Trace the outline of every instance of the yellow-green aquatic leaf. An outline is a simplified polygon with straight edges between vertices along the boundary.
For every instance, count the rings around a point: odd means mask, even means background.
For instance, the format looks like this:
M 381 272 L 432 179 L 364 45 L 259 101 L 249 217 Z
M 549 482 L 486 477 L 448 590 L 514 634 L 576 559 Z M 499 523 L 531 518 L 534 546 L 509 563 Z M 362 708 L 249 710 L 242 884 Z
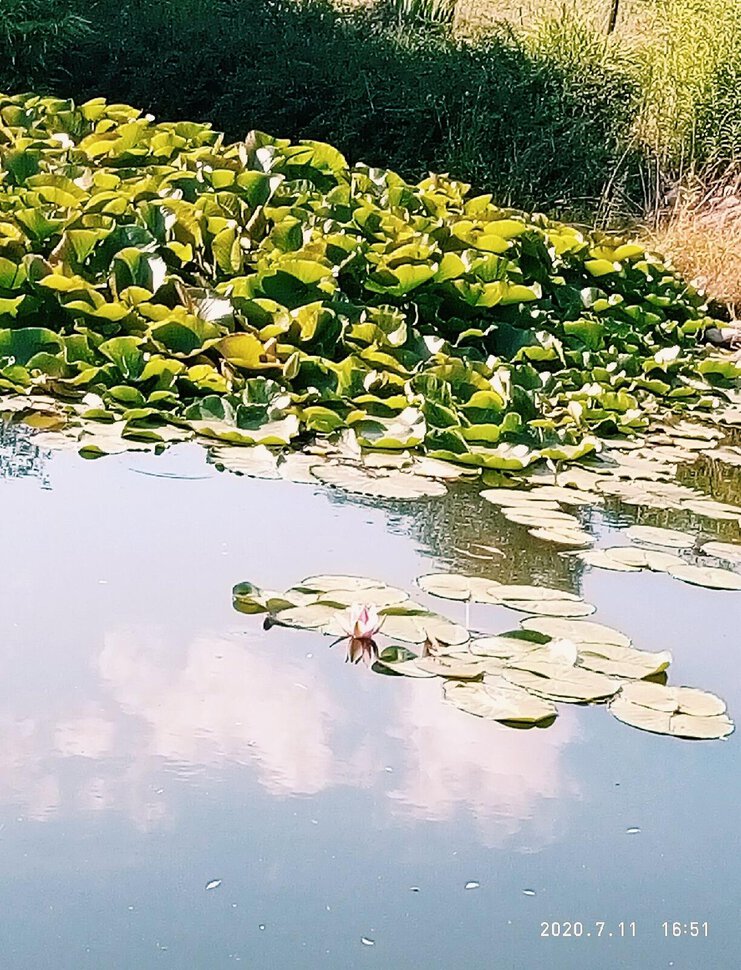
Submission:
M 347 491 L 383 498 L 396 499 L 416 499 L 444 495 L 448 489 L 440 482 L 401 471 L 392 471 L 386 474 L 372 474 L 360 468 L 347 465 L 337 465 L 327 464 L 312 471 L 319 481 Z
M 690 739 L 706 740 L 725 738 L 733 732 L 735 726 L 725 712 L 725 703 L 714 695 L 696 689 L 681 687 L 670 687 L 646 682 L 626 683 L 610 703 L 608 709 L 620 721 L 643 730 Z
M 616 558 L 611 556 L 609 550 L 599 549 L 595 549 L 577 553 L 577 557 L 590 566 L 614 571 L 629 572 L 640 572 L 642 567 L 641 565 L 623 562 Z
M 707 555 L 722 559 L 731 562 L 741 562 L 741 543 L 735 543 L 715 541 L 706 542 L 702 547 L 702 551 Z
M 593 644 L 597 643 L 621 645 L 626 647 L 631 645 L 631 639 L 619 631 L 607 626 L 590 621 L 545 618 L 529 618 L 522 621 L 521 625 L 524 629 L 537 632 L 553 638 L 562 638 L 570 640 L 577 644 L 584 643 Z
M 571 547 L 585 547 L 593 544 L 595 540 L 589 533 L 575 529 L 557 528 L 554 523 L 554 527 L 535 528 L 528 530 L 529 534 L 535 538 L 562 546 Z
M 451 680 L 443 686 L 444 699 L 464 712 L 480 717 L 505 722 L 529 724 L 536 724 L 551 720 L 557 716 L 557 710 L 555 705 L 524 690 L 519 689 L 503 678 L 494 676 L 486 679 L 484 683 L 458 683 Z
M 364 589 L 360 593 L 356 588 L 348 589 L 340 588 L 324 591 L 320 599 L 340 604 L 349 607 L 358 602 L 365 606 L 385 607 L 400 604 L 409 599 L 409 594 L 402 590 L 393 587 L 380 586 Z
M 596 611 L 596 607 L 590 604 L 565 600 L 544 599 L 540 600 L 522 600 L 508 599 L 502 601 L 502 605 L 514 610 L 537 615 L 560 617 L 572 617 L 576 618 L 590 615 Z
M 691 548 L 695 543 L 695 538 L 689 534 L 675 530 L 655 527 L 635 525 L 628 528 L 625 534 L 632 540 L 643 543 L 681 549 Z
M 445 656 L 428 656 L 419 658 L 415 662 L 418 667 L 425 672 L 441 677 L 464 680 L 469 680 L 482 677 L 485 670 L 485 663 L 477 662 L 476 658 L 471 656 L 467 659 Z
M 620 688 L 622 682 L 601 674 L 579 667 L 574 667 L 563 664 L 553 664 L 548 667 L 548 676 L 543 676 L 532 671 L 508 667 L 504 675 L 508 681 L 539 696 L 566 702 L 588 702 L 604 700 L 614 695 Z
M 323 574 L 306 577 L 298 584 L 301 588 L 321 593 L 325 593 L 331 590 L 359 591 L 384 588 L 385 584 L 380 581 L 365 577 L 339 574 Z
M 692 565 L 684 564 L 669 567 L 667 571 L 671 576 L 693 585 L 702 586 L 710 589 L 736 591 L 741 590 L 741 574 L 725 569 Z
M 578 664 L 588 669 L 614 677 L 637 679 L 653 676 L 666 670 L 672 662 L 672 655 L 668 651 L 654 652 L 643 651 L 630 647 L 625 647 L 612 644 L 595 644 L 585 643 L 578 646 Z
M 537 503 L 523 503 L 511 508 L 503 508 L 501 512 L 507 520 L 517 524 L 534 526 L 554 529 L 559 532 L 580 530 L 580 521 L 573 516 L 561 511 L 538 507 Z
M 575 594 L 550 587 L 521 584 L 504 584 L 496 586 L 495 596 L 502 601 L 515 600 L 568 601 L 576 603 L 582 602 L 581 597 Z

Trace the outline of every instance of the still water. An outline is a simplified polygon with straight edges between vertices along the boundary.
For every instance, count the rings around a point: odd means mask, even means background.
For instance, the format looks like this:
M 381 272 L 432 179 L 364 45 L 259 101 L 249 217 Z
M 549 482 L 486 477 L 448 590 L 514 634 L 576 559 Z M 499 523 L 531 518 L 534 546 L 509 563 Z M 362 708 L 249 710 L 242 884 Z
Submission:
M 723 742 L 691 742 L 643 733 L 618 722 L 602 707 L 564 705 L 549 729 L 516 730 L 472 717 L 442 703 L 436 681 L 383 677 L 343 662 L 342 648 L 316 633 L 273 628 L 231 609 L 231 586 L 244 579 L 281 590 L 312 573 L 361 573 L 410 589 L 419 574 L 452 568 L 511 582 L 544 582 L 582 594 L 599 609 L 592 619 L 621 628 L 641 649 L 673 651 L 671 681 L 720 693 L 737 722 L 741 716 L 739 657 L 741 594 L 696 588 L 659 573 L 620 574 L 588 569 L 510 523 L 463 485 L 444 498 L 415 503 L 361 502 L 318 487 L 245 478 L 215 471 L 198 446 L 181 446 L 161 456 L 132 453 L 87 463 L 73 452 L 41 453 L 21 432 L 5 433 L 0 454 L 0 499 L 3 508 L 0 608 L 0 967 L 15 970 L 190 968 L 448 970 L 593 970 L 734 970 L 741 965 L 741 911 L 739 734 Z M 475 605 L 471 623 L 492 633 L 517 627 L 520 616 L 501 607 Z M 637 512 L 592 513 L 588 526 L 608 545 Z M 488 565 L 459 553 L 473 540 L 496 543 L 507 555 Z M 418 595 L 422 602 L 461 621 L 462 605 Z M 704 523 L 706 534 L 738 539 L 735 523 Z M 565 937 L 566 924 L 581 924 L 581 937 Z

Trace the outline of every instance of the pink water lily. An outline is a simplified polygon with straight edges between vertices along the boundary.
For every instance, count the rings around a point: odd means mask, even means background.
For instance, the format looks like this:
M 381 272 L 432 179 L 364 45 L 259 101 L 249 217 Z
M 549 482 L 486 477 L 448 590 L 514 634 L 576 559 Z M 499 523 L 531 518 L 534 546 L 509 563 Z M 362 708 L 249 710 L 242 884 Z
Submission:
M 362 661 L 366 666 L 370 666 L 374 663 L 378 656 L 378 651 L 375 643 L 372 639 L 364 638 L 363 639 L 350 637 L 347 642 L 347 647 L 346 662 L 356 664 Z
M 349 609 L 339 620 L 341 626 L 347 635 L 354 640 L 370 641 L 381 628 L 383 620 L 379 615 L 375 607 L 354 602 Z

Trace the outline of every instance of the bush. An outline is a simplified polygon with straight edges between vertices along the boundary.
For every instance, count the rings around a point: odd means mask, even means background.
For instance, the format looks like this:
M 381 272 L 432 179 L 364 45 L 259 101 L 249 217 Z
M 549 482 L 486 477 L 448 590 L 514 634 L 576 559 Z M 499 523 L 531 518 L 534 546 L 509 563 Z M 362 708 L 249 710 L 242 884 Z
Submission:
M 575 58 L 553 57 L 552 43 L 529 43 L 501 30 L 474 43 L 458 41 L 447 32 L 411 27 L 404 35 L 384 29 L 370 14 L 341 14 L 324 0 L 179 0 L 98 0 L 86 10 L 94 30 L 66 50 L 55 50 L 55 64 L 47 64 L 48 90 L 78 99 L 99 94 L 118 101 L 134 101 L 163 118 L 211 120 L 235 139 L 255 127 L 289 138 L 312 137 L 333 142 L 350 158 L 397 169 L 406 177 L 417 178 L 429 170 L 448 171 L 491 192 L 504 204 L 562 210 L 573 202 L 587 210 L 601 195 L 628 138 L 636 92 L 628 72 L 609 58 L 591 55 L 583 64 Z M 72 15 L 83 9 L 79 0 L 65 0 Z M 15 80 L 13 89 L 29 85 Z

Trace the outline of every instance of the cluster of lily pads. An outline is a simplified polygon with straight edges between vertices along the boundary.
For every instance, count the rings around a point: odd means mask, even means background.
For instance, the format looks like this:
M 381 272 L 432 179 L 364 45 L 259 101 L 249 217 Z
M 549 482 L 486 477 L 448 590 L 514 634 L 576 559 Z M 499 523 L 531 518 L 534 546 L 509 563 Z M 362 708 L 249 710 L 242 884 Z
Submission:
M 368 490 L 375 478 L 434 480 L 445 476 L 410 472 L 418 461 L 452 462 L 467 471 L 518 471 L 542 459 L 559 462 L 591 454 L 602 437 L 645 430 L 659 412 L 693 409 L 715 416 L 732 411 L 741 368 L 731 356 L 705 348 L 697 339 L 711 322 L 703 296 L 639 243 L 498 207 L 489 196 L 471 196 L 469 187 L 441 174 L 409 185 L 391 171 L 349 164 L 334 147 L 309 141 L 293 144 L 255 131 L 231 146 L 206 124 L 161 123 L 131 107 L 95 99 L 81 105 L 51 97 L 0 96 L 0 408 L 70 435 L 91 456 L 141 444 L 160 446 L 195 435 L 227 445 L 262 447 L 246 463 L 284 465 L 274 448 L 316 447 L 323 457 L 370 449 L 409 455 L 354 484 Z M 349 479 L 330 464 L 319 477 Z
M 282 593 L 262 589 L 248 582 L 233 587 L 233 604 L 238 611 L 266 616 L 266 626 L 298 627 L 349 640 L 348 659 L 357 660 L 361 654 L 370 658 L 376 672 L 416 678 L 442 678 L 444 699 L 464 712 L 513 726 L 548 726 L 558 715 L 557 703 L 608 704 L 608 709 L 618 720 L 643 730 L 690 739 L 716 739 L 728 736 L 735 729 L 722 699 L 696 688 L 666 685 L 666 672 L 673 658 L 668 651 L 652 652 L 636 649 L 626 634 L 583 618 L 595 610 L 574 594 L 541 586 L 505 585 L 487 578 L 443 573 L 421 576 L 417 581 L 423 592 L 446 599 L 501 605 L 526 614 L 520 629 L 496 635 L 481 635 L 413 601 L 405 590 L 372 579 L 338 575 L 311 576 Z M 357 624 L 358 605 L 363 603 L 364 630 Z M 389 642 L 379 652 L 371 635 Z M 355 639 L 359 632 L 365 637 L 361 652 Z M 366 625 L 370 612 L 377 619 L 373 628 Z

